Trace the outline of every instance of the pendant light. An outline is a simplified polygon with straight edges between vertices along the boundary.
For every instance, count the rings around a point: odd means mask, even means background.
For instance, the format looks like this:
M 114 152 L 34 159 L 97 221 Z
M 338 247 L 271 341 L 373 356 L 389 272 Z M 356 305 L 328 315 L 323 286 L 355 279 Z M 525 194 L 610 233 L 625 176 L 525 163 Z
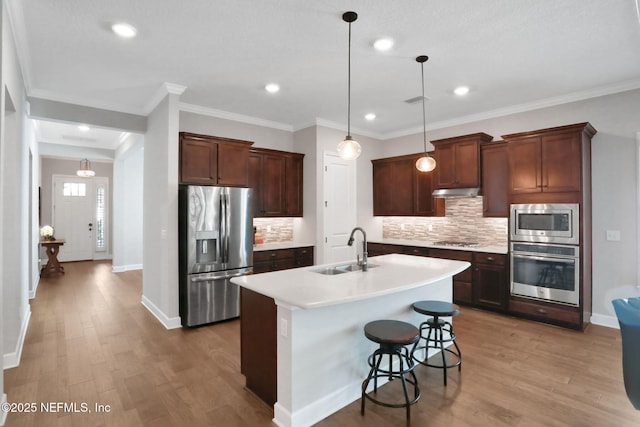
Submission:
M 427 151 L 426 122 L 425 101 L 424 78 L 424 64 L 428 59 L 428 55 L 417 56 L 416 61 L 421 64 L 422 88 L 422 99 L 423 121 L 423 132 L 424 152 L 424 156 L 420 157 L 416 162 L 416 168 L 421 172 L 429 172 L 435 169 L 436 165 L 436 160 L 432 157 L 428 155 Z
M 340 157 L 346 160 L 352 160 L 358 158 L 361 153 L 361 147 L 359 143 L 352 139 L 350 132 L 350 115 L 351 99 L 350 95 L 351 89 L 351 23 L 357 20 L 357 13 L 350 11 L 342 14 L 342 19 L 349 24 L 349 35 L 348 66 L 348 130 L 347 135 L 343 141 L 338 144 L 337 150 Z
M 77 176 L 84 177 L 91 177 L 95 176 L 95 171 L 91 170 L 91 166 L 90 162 L 87 158 L 80 160 L 80 169 L 76 171 L 77 175 Z

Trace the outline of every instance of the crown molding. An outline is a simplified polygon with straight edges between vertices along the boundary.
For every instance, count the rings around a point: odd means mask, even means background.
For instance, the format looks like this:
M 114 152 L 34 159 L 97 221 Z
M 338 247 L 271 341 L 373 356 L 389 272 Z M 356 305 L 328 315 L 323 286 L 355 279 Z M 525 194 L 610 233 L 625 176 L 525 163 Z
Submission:
M 347 128 L 344 124 L 320 118 L 316 118 L 314 123 L 315 125 L 342 131 L 346 133 L 347 132 Z M 375 139 L 382 140 L 382 134 L 377 133 L 368 131 L 352 127 L 351 129 L 351 133 Z M 300 128 L 296 130 L 303 129 Z M 305 127 L 309 127 L 309 125 Z
M 186 86 L 165 82 L 158 88 L 158 89 L 154 95 L 146 105 L 143 110 L 145 116 L 148 116 L 160 103 L 168 94 L 177 95 L 182 95 L 187 88 Z
M 292 125 L 287 124 L 254 117 L 225 111 L 182 102 L 179 105 L 179 109 L 186 112 L 239 122 L 281 130 L 291 132 L 295 131 Z
M 448 120 L 433 122 L 427 126 L 427 130 L 433 130 L 456 126 L 510 115 L 520 113 L 571 103 L 633 90 L 640 89 L 640 79 L 636 79 L 582 91 L 572 93 L 556 97 L 548 98 L 528 103 L 525 103 L 456 118 Z M 415 127 L 399 131 L 387 133 L 381 136 L 381 139 L 386 140 L 419 133 L 423 132 L 423 127 Z

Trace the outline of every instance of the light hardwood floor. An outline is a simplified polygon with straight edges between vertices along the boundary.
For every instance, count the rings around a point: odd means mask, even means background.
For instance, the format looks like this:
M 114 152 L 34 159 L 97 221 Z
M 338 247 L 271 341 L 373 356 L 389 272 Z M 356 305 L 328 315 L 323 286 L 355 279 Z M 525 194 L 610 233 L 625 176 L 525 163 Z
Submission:
M 110 405 L 109 413 L 13 413 L 8 415 L 6 426 L 271 426 L 272 410 L 244 388 L 239 362 L 239 324 L 237 320 L 194 329 L 166 330 L 141 304 L 142 272 L 113 273 L 109 262 L 65 263 L 66 274 L 59 278 L 41 280 L 35 299 L 31 301 L 32 314 L 19 367 L 6 370 L 4 387 L 10 402 L 69 402 L 86 402 L 92 411 L 95 404 Z M 585 332 L 577 332 L 472 309 L 464 308 L 454 324 L 464 358 L 461 374 L 450 369 L 449 386 L 443 387 L 441 371 L 420 366 L 416 369 L 422 390 L 421 400 L 412 407 L 412 426 L 630 426 L 640 426 L 640 411 L 635 411 L 626 397 L 622 380 L 619 331 L 591 325 Z M 365 417 L 360 416 L 360 402 L 357 401 L 321 422 L 317 426 L 406 426 L 404 410 L 376 406 L 368 401 Z M 380 394 L 391 392 L 392 383 L 381 389 Z

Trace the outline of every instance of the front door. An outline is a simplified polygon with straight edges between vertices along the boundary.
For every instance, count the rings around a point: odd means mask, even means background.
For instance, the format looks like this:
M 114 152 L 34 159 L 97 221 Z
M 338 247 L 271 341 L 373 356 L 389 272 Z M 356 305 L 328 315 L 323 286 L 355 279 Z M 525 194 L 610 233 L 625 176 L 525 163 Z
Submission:
M 347 244 L 351 230 L 355 227 L 356 221 L 355 170 L 355 161 L 341 159 L 338 155 L 326 153 L 324 157 L 324 229 L 324 259 L 321 263 L 327 263 L 347 261 L 355 258 L 355 246 L 350 248 Z
M 54 189 L 53 224 L 55 238 L 65 239 L 65 244 L 61 247 L 58 257 L 60 261 L 71 261 L 88 260 L 93 258 L 93 231 L 94 225 L 93 204 L 93 188 L 91 179 L 72 176 L 54 176 Z

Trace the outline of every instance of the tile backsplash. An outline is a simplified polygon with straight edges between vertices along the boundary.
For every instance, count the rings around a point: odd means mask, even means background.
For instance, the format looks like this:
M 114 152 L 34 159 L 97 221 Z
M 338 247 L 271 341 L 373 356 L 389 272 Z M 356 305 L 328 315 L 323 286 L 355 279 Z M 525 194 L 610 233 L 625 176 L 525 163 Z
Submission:
M 449 240 L 477 242 L 483 245 L 507 245 L 508 236 L 507 234 L 508 218 L 483 218 L 482 196 L 472 198 L 449 198 L 445 200 L 446 208 L 446 217 L 384 217 L 382 222 L 383 232 L 383 238 L 394 239 L 432 241 Z
M 273 243 L 293 241 L 293 218 L 254 218 L 253 223 L 257 230 L 262 233 L 263 239 L 263 243 Z

